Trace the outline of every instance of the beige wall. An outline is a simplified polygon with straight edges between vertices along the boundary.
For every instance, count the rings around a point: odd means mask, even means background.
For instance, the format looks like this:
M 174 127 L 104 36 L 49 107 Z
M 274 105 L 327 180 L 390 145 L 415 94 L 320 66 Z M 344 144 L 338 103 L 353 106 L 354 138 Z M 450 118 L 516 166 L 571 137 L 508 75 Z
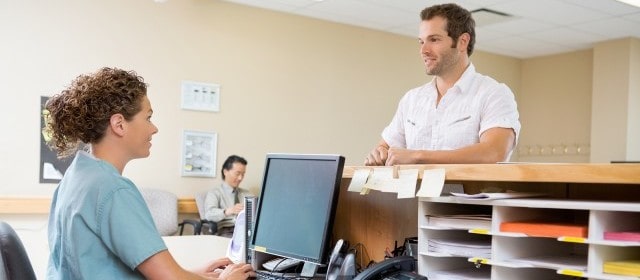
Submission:
M 591 137 L 592 143 L 592 152 L 590 160 L 593 162 L 628 161 L 640 160 L 640 86 L 640 75 L 638 58 L 640 54 L 640 40 L 631 38 L 614 40 L 597 44 L 594 49 L 593 102 L 591 119 L 592 131 Z
M 218 179 L 180 177 L 180 156 L 181 134 L 183 129 L 218 132 L 218 169 L 226 156 L 235 152 L 249 160 L 247 179 L 242 185 L 257 192 L 262 175 L 265 154 L 271 152 L 304 153 L 337 153 L 345 156 L 348 165 L 361 165 L 364 156 L 379 139 L 380 132 L 390 120 L 400 98 L 406 91 L 427 81 L 419 56 L 415 38 L 396 35 L 216 1 L 184 0 L 157 4 L 148 0 L 94 2 L 69 0 L 56 2 L 28 0 L 0 6 L 0 27 L 4 38 L 0 50 L 2 64 L 0 90 L 8 100 L 2 104 L 0 123 L 5 128 L 12 127 L 0 141 L 3 158 L 0 162 L 3 180 L 2 194 L 13 196 L 50 196 L 55 184 L 38 184 L 39 156 L 39 96 L 56 94 L 78 74 L 93 71 L 102 66 L 112 66 L 136 70 L 150 84 L 149 93 L 155 113 L 153 119 L 160 131 L 153 139 L 152 155 L 147 159 L 133 160 L 124 173 L 141 187 L 154 187 L 171 190 L 181 196 L 189 196 L 214 184 Z M 186 111 L 179 108 L 181 80 L 191 80 L 221 84 L 221 108 L 219 113 Z M 478 69 L 511 86 L 517 94 L 520 83 L 520 60 L 478 52 L 472 57 Z
M 381 130 L 390 121 L 400 97 L 409 89 L 428 81 L 419 58 L 416 40 L 412 38 L 210 0 L 181 0 L 157 4 L 149 0 L 78 1 L 74 0 L 46 1 L 26 0 L 22 1 L 0 1 L 0 93 L 5 99 L 0 104 L 0 126 L 3 130 L 0 140 L 0 196 L 50 196 L 56 185 L 38 183 L 39 159 L 39 97 L 59 92 L 78 74 L 93 71 L 102 66 L 113 66 L 136 70 L 150 84 L 149 93 L 155 112 L 153 119 L 161 131 L 153 139 L 152 157 L 131 162 L 124 173 L 140 186 L 167 189 L 181 196 L 189 196 L 218 182 L 218 178 L 186 178 L 180 176 L 180 156 L 181 134 L 184 129 L 218 132 L 218 166 L 227 155 L 236 153 L 246 157 L 250 163 L 244 186 L 257 192 L 262 175 L 265 154 L 271 152 L 312 153 L 338 153 L 345 156 L 348 165 L 360 165 L 365 154 L 379 139 Z M 589 155 L 576 153 L 576 146 L 589 145 L 593 51 L 585 50 L 566 54 L 523 60 L 476 51 L 471 58 L 479 71 L 509 85 L 516 94 L 523 125 L 519 148 L 511 160 L 533 161 L 586 162 Z M 221 109 L 219 114 L 179 110 L 181 80 L 221 83 Z M 2 218 L 17 226 L 40 276 L 46 264 L 46 217 L 27 217 L 23 215 L 6 215 Z M 542 155 L 537 147 L 566 145 L 568 154 Z M 633 79 L 632 87 L 639 88 L 638 79 Z M 636 62 L 632 66 L 636 74 L 639 66 Z
M 153 118 L 160 131 L 153 139 L 152 157 L 131 162 L 124 172 L 140 186 L 169 189 L 185 197 L 213 185 L 216 180 L 209 178 L 185 178 L 180 176 L 180 147 L 182 129 L 218 132 L 218 163 L 232 152 L 245 156 L 250 163 L 245 187 L 258 189 L 265 154 L 269 152 L 338 153 L 346 156 L 348 164 L 360 164 L 363 156 L 378 139 L 379 132 L 392 115 L 396 103 L 404 91 L 426 80 L 419 60 L 415 39 L 215 1 L 172 1 L 162 4 L 144 0 L 99 2 L 73 1 L 56 2 L 22 1 L 0 9 L 0 23 L 5 40 L 0 48 L 3 64 L 1 90 L 13 102 L 3 102 L 2 126 L 13 127 L 10 137 L 2 137 L 0 148 L 4 156 L 0 164 L 4 180 L 3 195 L 50 195 L 55 185 L 38 183 L 38 106 L 40 95 L 50 95 L 62 89 L 76 75 L 105 65 L 134 69 L 146 79 L 155 113 Z M 180 80 L 192 80 L 222 84 L 221 109 L 219 114 L 179 110 Z
M 516 154 L 519 161 L 554 162 L 589 162 L 589 155 L 591 102 L 592 50 L 584 50 L 575 52 L 529 59 L 522 61 L 522 85 L 518 103 L 522 126 L 521 137 Z
M 630 66 L 629 75 L 630 79 L 629 94 L 629 100 L 628 107 L 629 113 L 627 117 L 629 124 L 627 128 L 628 133 L 627 138 L 627 149 L 626 160 L 640 160 L 640 39 L 635 38 L 630 41 Z

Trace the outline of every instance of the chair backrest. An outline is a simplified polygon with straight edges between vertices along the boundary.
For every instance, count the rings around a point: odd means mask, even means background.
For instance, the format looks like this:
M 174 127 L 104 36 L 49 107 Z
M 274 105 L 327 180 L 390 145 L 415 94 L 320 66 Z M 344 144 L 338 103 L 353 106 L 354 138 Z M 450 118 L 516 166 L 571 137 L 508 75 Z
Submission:
M 196 194 L 194 198 L 197 206 L 200 217 L 200 219 L 205 220 L 205 211 L 206 213 L 205 206 L 205 201 L 208 191 L 204 191 Z
M 0 279 L 5 279 L 9 280 L 18 279 L 28 279 L 26 280 L 36 279 L 34 271 L 25 249 L 20 239 L 12 227 L 8 224 L 6 222 L 0 221 L 0 260 L 1 264 L 0 273 Z
M 166 191 L 157 189 L 145 188 L 141 188 L 140 191 L 150 211 L 155 224 L 161 236 L 166 236 L 175 235 L 178 231 L 178 200 L 176 194 Z
M 208 191 L 204 191 L 195 194 L 194 198 L 197 206 L 200 217 L 201 227 L 201 234 L 216 234 L 218 230 L 217 222 L 211 221 L 206 219 L 205 214 L 206 213 L 205 202 Z

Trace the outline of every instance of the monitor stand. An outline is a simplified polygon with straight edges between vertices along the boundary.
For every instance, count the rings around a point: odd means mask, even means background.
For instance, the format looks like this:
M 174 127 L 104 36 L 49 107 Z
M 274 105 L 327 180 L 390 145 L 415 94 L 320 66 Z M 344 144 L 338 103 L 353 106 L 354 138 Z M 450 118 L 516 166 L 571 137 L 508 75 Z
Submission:
M 305 261 L 301 273 L 300 271 L 300 276 L 302 277 L 309 278 L 313 278 L 315 275 L 318 268 L 318 265 L 314 263 L 308 262 Z

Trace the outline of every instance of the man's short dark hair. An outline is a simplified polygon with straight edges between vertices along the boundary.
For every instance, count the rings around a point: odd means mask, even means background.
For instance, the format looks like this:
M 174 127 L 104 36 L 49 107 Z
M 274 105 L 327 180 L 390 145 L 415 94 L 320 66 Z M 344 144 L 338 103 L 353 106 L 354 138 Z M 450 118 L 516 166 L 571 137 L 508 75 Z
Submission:
M 230 170 L 233 168 L 233 164 L 237 162 L 237 163 L 241 163 L 243 165 L 247 165 L 247 161 L 242 157 L 235 155 L 230 155 L 225 161 L 221 170 L 221 175 L 223 180 L 225 179 L 224 170 Z
M 455 48 L 459 38 L 463 33 L 467 33 L 471 36 L 467 48 L 467 53 L 469 57 L 473 53 L 475 41 L 475 22 L 470 12 L 467 10 L 456 4 L 451 3 L 449 4 L 441 4 L 428 7 L 423 10 L 420 15 L 422 21 L 429 20 L 437 16 L 446 19 L 446 29 L 448 36 L 452 38 L 454 42 L 451 48 Z

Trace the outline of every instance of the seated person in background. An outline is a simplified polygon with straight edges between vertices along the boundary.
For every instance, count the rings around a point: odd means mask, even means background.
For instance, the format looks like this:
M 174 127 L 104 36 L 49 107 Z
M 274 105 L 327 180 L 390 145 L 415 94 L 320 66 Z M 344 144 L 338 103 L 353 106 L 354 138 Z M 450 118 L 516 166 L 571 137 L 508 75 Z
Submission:
M 48 224 L 48 241 L 50 253 L 46 279 L 208 279 L 215 278 L 231 280 L 246 279 L 254 274 L 249 264 L 231 264 L 229 259 L 224 258 L 212 262 L 198 270 L 188 271 L 180 267 L 168 250 L 155 225 L 147 205 L 135 184 L 121 174 L 128 162 L 137 158 L 149 157 L 152 137 L 158 130 L 151 120 L 153 112 L 147 93 L 147 84 L 134 72 L 111 68 L 102 68 L 98 72 L 77 77 L 67 89 L 49 99 L 45 106 L 48 111 L 46 129 L 51 136 L 50 146 L 55 149 L 59 158 L 75 154 L 75 157 L 53 195 Z M 76 152 L 81 142 L 89 145 L 89 151 Z M 227 266 L 223 271 L 218 269 Z
M 233 234 L 236 216 L 244 209 L 244 197 L 252 194 L 248 191 L 240 188 L 239 186 L 245 176 L 247 161 L 242 157 L 235 155 L 231 155 L 224 162 L 221 172 L 223 183 L 219 186 L 215 187 L 207 193 L 205 200 L 205 219 L 212 221 L 217 222 L 218 230 L 217 235 L 227 237 L 231 237 Z
M 435 163 L 493 163 L 509 160 L 510 155 L 517 142 L 520 126 L 518 111 L 513 93 L 505 84 L 499 83 L 490 77 L 477 73 L 469 58 L 473 51 L 475 40 L 475 23 L 470 12 L 455 4 L 442 4 L 425 8 L 421 13 L 418 41 L 421 55 L 427 74 L 434 76 L 431 81 L 406 93 L 399 103 L 398 108 L 391 122 L 382 132 L 382 139 L 374 149 L 365 158 L 364 165 L 424 164 Z

